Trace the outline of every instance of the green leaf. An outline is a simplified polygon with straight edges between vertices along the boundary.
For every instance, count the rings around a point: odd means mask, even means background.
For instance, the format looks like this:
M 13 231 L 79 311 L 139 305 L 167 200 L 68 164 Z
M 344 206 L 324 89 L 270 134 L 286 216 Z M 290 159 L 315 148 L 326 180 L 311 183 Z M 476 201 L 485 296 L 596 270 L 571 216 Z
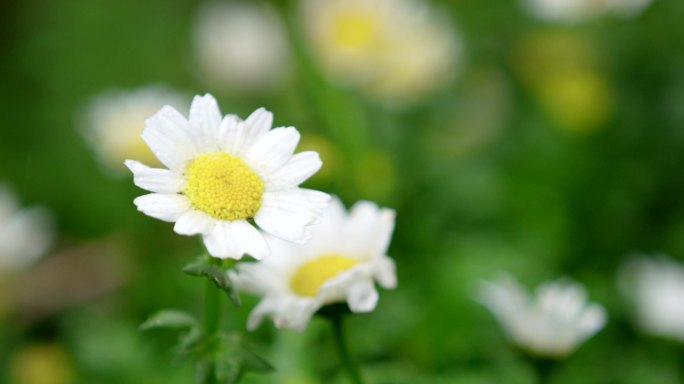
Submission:
M 241 377 L 244 371 L 241 368 L 240 360 L 235 356 L 231 356 L 227 358 L 220 358 L 220 354 L 216 360 L 215 370 L 217 379 L 219 383 L 237 383 Z
M 213 281 L 218 288 L 224 291 L 236 307 L 241 305 L 239 294 L 235 288 L 226 271 L 215 265 L 209 264 L 207 260 L 203 260 L 186 265 L 182 270 L 184 273 L 195 276 L 205 277 Z
M 179 339 L 178 345 L 176 347 L 176 359 L 180 361 L 184 360 L 189 357 L 198 354 L 199 346 L 204 340 L 206 336 L 200 327 L 196 326 L 191 328 L 188 332 L 182 335 Z
M 163 310 L 153 315 L 140 325 L 139 329 L 143 331 L 161 328 L 191 328 L 197 326 L 198 323 L 194 317 L 184 312 L 176 310 Z
M 269 373 L 274 371 L 275 369 L 269 362 L 259 355 L 250 350 L 249 350 L 247 346 L 243 345 L 240 352 L 240 358 L 242 362 L 242 366 L 244 370 L 262 373 Z

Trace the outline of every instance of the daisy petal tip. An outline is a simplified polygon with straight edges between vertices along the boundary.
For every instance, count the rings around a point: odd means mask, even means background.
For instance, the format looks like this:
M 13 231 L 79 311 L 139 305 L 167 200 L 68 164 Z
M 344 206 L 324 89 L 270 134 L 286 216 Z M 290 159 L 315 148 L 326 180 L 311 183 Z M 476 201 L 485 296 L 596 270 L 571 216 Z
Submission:
M 128 159 L 126 159 L 123 163 L 131 172 L 135 173 L 135 169 L 140 168 L 138 167 L 142 164 L 139 162 L 134 160 Z
M 299 237 L 291 238 L 290 241 L 298 245 L 304 245 L 310 241 L 313 236 L 312 235 L 308 229 L 304 229 Z

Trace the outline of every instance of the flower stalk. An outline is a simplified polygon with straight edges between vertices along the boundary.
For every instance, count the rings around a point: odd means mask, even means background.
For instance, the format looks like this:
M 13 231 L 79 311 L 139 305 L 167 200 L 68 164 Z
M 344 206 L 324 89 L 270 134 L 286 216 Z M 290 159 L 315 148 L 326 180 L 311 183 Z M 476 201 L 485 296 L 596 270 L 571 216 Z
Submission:
M 547 358 L 535 357 L 531 357 L 529 358 L 533 365 L 537 375 L 539 384 L 547 384 L 551 383 L 558 363 L 556 360 L 551 359 Z
M 215 335 L 219 329 L 221 315 L 220 292 L 215 283 L 208 279 L 205 283 L 205 310 L 204 323 L 206 334 L 209 336 Z
M 362 384 L 364 383 L 361 377 L 358 367 L 352 359 L 346 344 L 344 329 L 344 312 L 340 311 L 333 311 L 329 316 L 332 326 L 333 335 L 340 359 L 341 366 L 344 370 L 351 382 L 355 384 Z

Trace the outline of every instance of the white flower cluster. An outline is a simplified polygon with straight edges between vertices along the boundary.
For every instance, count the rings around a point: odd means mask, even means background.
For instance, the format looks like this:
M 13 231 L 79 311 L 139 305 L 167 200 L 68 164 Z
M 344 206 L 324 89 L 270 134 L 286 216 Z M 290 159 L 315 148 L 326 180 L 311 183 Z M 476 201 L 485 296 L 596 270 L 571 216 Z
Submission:
M 148 215 L 164 221 L 175 222 L 174 231 L 183 235 L 202 235 L 207 250 L 213 257 L 239 259 L 247 254 L 261 261 L 239 264 L 232 278 L 241 289 L 263 295 L 264 299 L 251 315 L 249 326 L 255 328 L 265 314 L 272 316 L 277 326 L 303 330 L 312 315 L 323 305 L 346 300 L 353 312 L 366 312 L 375 309 L 378 298 L 374 285 L 375 280 L 387 289 L 396 286 L 394 263 L 386 254 L 394 226 L 394 212 L 369 202 L 358 202 L 348 215 L 341 202 L 335 198 L 328 207 L 329 194 L 298 187 L 322 166 L 317 152 L 294 153 L 300 137 L 295 127 L 272 128 L 273 114 L 263 109 L 258 109 L 244 120 L 234 115 L 222 115 L 212 95 L 194 97 L 188 119 L 168 105 L 146 120 L 142 137 L 159 160 L 167 169 L 149 167 L 135 160 L 127 160 L 126 164 L 133 173 L 135 185 L 152 192 L 134 199 L 138 209 Z

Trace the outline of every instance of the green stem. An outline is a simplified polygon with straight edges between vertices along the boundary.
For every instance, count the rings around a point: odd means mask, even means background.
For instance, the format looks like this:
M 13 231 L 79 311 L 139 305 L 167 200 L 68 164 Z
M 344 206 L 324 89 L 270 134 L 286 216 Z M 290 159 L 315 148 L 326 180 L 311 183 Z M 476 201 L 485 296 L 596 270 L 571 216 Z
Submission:
M 211 280 L 207 279 L 205 283 L 205 307 L 204 326 L 207 337 L 213 339 L 217 334 L 219 330 L 221 315 L 220 291 Z M 206 376 L 204 384 L 214 384 L 218 382 L 216 376 L 215 366 L 213 363 L 210 369 L 210 374 Z M 212 258 L 211 263 L 216 263 L 221 261 L 219 260 Z
M 550 359 L 533 357 L 531 360 L 535 369 L 537 373 L 538 379 L 538 384 L 548 384 L 552 382 L 552 379 L 557 363 L 555 360 Z
M 332 324 L 335 342 L 340 358 L 341 364 L 347 374 L 350 381 L 355 384 L 362 384 L 364 383 L 362 379 L 358 368 L 351 358 L 345 340 L 344 333 L 343 314 L 337 313 L 330 317 Z
M 219 290 L 212 281 L 207 279 L 205 286 L 205 313 L 204 324 L 207 335 L 213 335 L 217 333 L 219 326 L 221 313 L 220 312 L 220 294 Z

